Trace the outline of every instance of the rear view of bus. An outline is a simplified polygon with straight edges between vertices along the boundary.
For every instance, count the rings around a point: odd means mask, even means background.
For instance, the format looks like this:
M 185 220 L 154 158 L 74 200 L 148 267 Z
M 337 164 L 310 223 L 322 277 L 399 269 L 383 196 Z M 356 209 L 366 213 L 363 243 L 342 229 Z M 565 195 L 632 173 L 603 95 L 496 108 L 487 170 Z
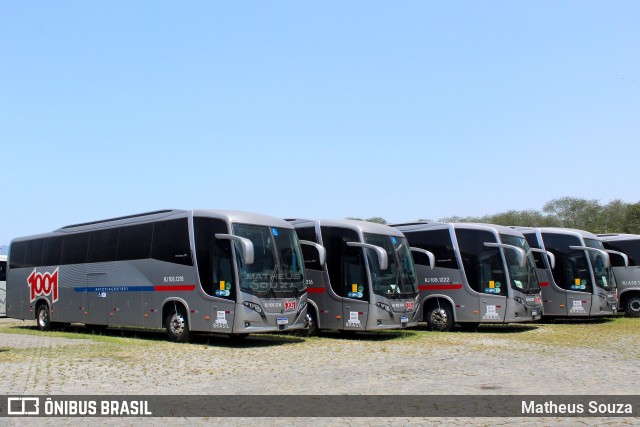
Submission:
M 10 245 L 8 279 L 8 316 L 20 319 L 36 319 L 38 329 L 47 330 L 54 324 L 83 323 L 95 330 L 113 326 L 165 328 L 170 341 L 186 341 L 191 331 L 236 335 L 304 328 L 306 317 L 306 294 L 302 253 L 293 227 L 281 219 L 244 212 L 212 210 L 164 210 L 68 226 L 46 234 L 16 239 Z
M 632 317 L 640 317 L 640 235 L 628 234 L 607 234 L 605 235 L 598 235 L 603 244 L 605 249 L 609 251 L 612 268 L 616 281 L 618 292 L 618 308 L 624 311 L 627 316 Z
M 490 224 L 444 223 L 431 222 L 395 225 L 406 237 L 411 246 L 422 249 L 424 253 L 414 251 L 414 259 L 419 282 L 421 309 L 421 320 L 425 321 L 432 330 L 449 331 L 456 322 L 464 327 L 475 327 L 482 323 L 504 323 L 539 321 L 541 315 L 540 289 L 532 254 L 523 235 L 509 228 Z
M 6 283 L 7 261 L 7 255 L 0 255 L 0 317 L 6 317 Z
M 603 245 L 596 235 L 582 230 L 562 228 L 538 228 L 516 227 L 522 232 L 529 244 L 533 248 L 542 291 L 543 311 L 545 317 L 587 317 L 612 315 L 616 312 L 617 298 L 616 280 L 610 267 L 610 258 Z
M 370 331 L 415 326 L 417 322 L 417 283 L 409 246 L 401 232 L 387 226 L 368 222 L 347 220 L 311 220 L 297 219 L 291 221 L 302 244 L 309 297 L 308 318 L 310 336 L 319 330 Z

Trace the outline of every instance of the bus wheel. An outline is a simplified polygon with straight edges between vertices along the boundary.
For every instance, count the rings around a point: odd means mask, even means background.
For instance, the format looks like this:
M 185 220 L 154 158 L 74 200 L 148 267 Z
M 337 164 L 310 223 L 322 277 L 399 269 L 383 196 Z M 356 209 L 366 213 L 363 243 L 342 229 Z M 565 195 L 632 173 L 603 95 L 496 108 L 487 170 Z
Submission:
M 37 329 L 41 331 L 47 331 L 51 329 L 50 315 L 48 306 L 45 302 L 38 307 L 36 315 Z
M 431 330 L 436 331 L 450 331 L 454 325 L 452 312 L 446 304 L 443 304 L 439 306 L 437 305 L 431 306 L 427 313 L 426 320 L 428 325 Z
M 189 335 L 189 328 L 186 314 L 184 312 L 181 308 L 171 309 L 165 321 L 165 325 L 167 334 L 170 341 L 177 342 L 187 342 Z
M 632 317 L 640 317 L 640 295 L 633 295 L 628 299 L 626 301 L 625 308 L 625 312 L 627 316 Z
M 305 322 L 306 323 L 305 336 L 318 336 L 318 325 L 316 315 L 314 309 L 308 309 Z

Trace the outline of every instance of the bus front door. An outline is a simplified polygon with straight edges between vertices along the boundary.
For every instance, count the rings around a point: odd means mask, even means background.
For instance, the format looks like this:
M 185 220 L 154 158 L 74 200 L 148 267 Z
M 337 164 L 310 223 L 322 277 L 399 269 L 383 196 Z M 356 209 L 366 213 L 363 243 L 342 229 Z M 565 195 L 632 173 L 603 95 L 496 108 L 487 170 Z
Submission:
M 365 331 L 369 312 L 369 305 L 370 291 L 361 248 L 349 248 L 343 257 L 342 261 L 342 283 L 343 287 L 342 310 L 342 325 L 345 330 L 352 331 Z
M 566 295 L 567 299 L 566 309 L 569 316 L 589 316 L 591 311 L 592 303 L 592 294 L 585 292 L 567 291 Z
M 507 306 L 507 298 L 503 296 L 489 294 L 481 295 L 480 304 L 480 313 L 479 313 L 481 322 L 486 323 L 504 323 Z

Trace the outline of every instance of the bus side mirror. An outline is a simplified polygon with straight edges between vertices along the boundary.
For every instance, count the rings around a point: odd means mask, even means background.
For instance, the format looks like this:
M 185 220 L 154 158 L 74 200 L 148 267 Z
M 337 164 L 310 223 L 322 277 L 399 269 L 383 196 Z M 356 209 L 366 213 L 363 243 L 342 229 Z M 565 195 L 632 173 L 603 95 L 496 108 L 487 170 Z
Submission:
M 385 249 L 381 247 L 374 245 L 365 243 L 357 242 L 347 242 L 347 245 L 351 247 L 358 247 L 372 249 L 376 254 L 378 259 L 379 269 L 382 270 L 386 270 L 388 267 L 388 255 Z
M 500 243 L 489 242 L 485 242 L 484 245 L 486 247 L 495 247 L 507 249 L 512 250 L 516 252 L 516 256 L 518 260 L 518 265 L 523 269 L 526 265 L 527 258 L 526 257 L 526 252 L 521 248 L 516 246 Z
M 605 250 L 608 254 L 612 255 L 615 257 L 619 257 L 623 260 L 621 264 L 623 264 L 625 268 L 628 268 L 629 264 L 628 256 L 624 253 L 612 250 Z
M 241 256 L 244 263 L 248 265 L 253 264 L 254 260 L 254 246 L 251 240 L 246 238 L 234 235 L 217 233 L 215 237 L 219 239 L 224 239 L 234 241 L 239 243 L 241 250 Z
M 535 248 L 531 248 L 529 249 L 533 252 L 537 252 L 542 253 L 547 255 L 551 269 L 555 269 L 555 265 L 556 259 L 554 254 L 548 251 L 541 249 Z
M 573 250 L 583 250 L 592 252 L 596 252 L 602 255 L 604 259 L 604 267 L 607 268 L 611 267 L 611 265 L 609 255 L 605 250 L 601 249 L 584 246 L 570 246 L 569 248 Z
M 410 247 L 410 251 L 421 253 L 427 256 L 429 260 L 430 264 L 429 265 L 431 270 L 433 270 L 435 266 L 435 257 L 433 253 L 427 250 L 420 248 L 414 247 Z
M 314 242 L 305 240 L 299 240 L 300 244 L 314 247 L 317 250 L 319 258 L 319 262 L 320 266 L 324 266 L 326 262 L 326 251 L 325 247 Z

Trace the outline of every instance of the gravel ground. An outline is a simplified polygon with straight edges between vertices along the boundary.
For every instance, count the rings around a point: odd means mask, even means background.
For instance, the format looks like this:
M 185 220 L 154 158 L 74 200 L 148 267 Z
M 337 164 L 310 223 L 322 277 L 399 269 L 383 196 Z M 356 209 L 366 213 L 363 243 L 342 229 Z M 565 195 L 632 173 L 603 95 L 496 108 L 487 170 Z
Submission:
M 86 335 L 82 327 L 72 327 L 73 338 L 31 332 L 35 323 L 1 319 L 0 324 L 0 387 L 9 395 L 79 394 L 128 395 L 161 394 L 342 394 L 359 395 L 382 394 L 460 394 L 479 395 L 542 394 L 639 394 L 640 374 L 640 318 L 637 328 L 624 323 L 627 333 L 611 334 L 612 326 L 608 323 L 535 325 L 483 328 L 476 332 L 431 333 L 423 329 L 346 337 L 336 333 L 312 339 L 279 335 L 253 335 L 239 342 L 223 337 L 197 336 L 190 345 L 166 342 L 162 331 L 108 330 L 102 340 Z M 366 425 L 387 426 L 418 424 L 441 425 L 640 425 L 639 418 L 419 418 L 229 418 L 225 419 L 171 418 L 172 423 L 183 425 L 210 423 L 233 426 L 262 424 L 277 425 Z M 16 425 L 77 425 L 82 419 L 8 419 Z M 109 419 L 109 425 L 155 424 L 158 419 Z M 106 419 L 91 419 L 92 423 L 106 423 Z M 603 372 L 598 378 L 588 372 Z

